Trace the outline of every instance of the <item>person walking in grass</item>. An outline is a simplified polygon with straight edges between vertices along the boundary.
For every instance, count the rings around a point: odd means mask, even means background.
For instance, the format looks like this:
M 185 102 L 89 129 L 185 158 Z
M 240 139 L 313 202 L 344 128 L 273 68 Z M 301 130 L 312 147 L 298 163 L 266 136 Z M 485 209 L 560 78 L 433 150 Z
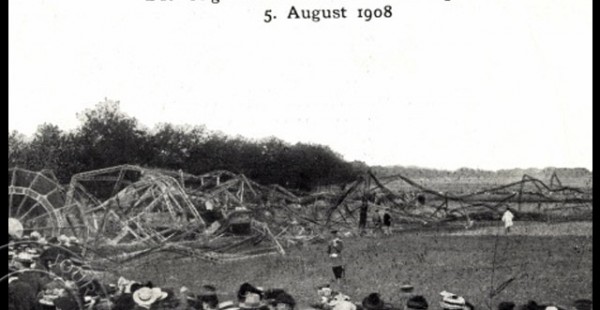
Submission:
M 344 279 L 345 275 L 345 267 L 343 258 L 342 251 L 344 247 L 343 242 L 337 235 L 337 230 L 331 230 L 332 239 L 328 245 L 327 253 L 328 253 L 332 269 L 336 283 L 339 284 Z
M 390 213 L 386 210 L 387 211 L 383 211 L 382 215 L 383 213 L 382 219 L 383 225 L 384 235 L 391 235 L 391 225 L 392 219 Z
M 511 228 L 513 225 L 513 220 L 514 216 L 510 209 L 510 208 L 507 207 L 501 219 L 504 223 L 505 231 L 505 233 L 509 233 Z

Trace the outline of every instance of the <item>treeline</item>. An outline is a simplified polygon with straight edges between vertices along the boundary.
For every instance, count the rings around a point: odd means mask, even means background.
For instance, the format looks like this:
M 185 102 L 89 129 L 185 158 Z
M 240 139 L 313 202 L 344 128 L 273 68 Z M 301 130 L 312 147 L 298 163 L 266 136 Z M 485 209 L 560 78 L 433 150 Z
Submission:
M 218 132 L 209 131 L 203 126 L 177 126 L 169 124 L 161 124 L 152 129 L 143 128 L 135 118 L 126 115 L 120 111 L 118 102 L 108 100 L 98 104 L 94 109 L 89 109 L 78 115 L 82 123 L 75 131 L 66 132 L 51 124 L 42 124 L 32 138 L 27 138 L 15 130 L 9 134 L 9 167 L 20 167 L 36 171 L 46 169 L 52 170 L 61 183 L 67 183 L 75 173 L 123 164 L 139 165 L 144 167 L 180 170 L 196 175 L 220 169 L 241 173 L 262 184 L 277 184 L 293 189 L 310 190 L 318 186 L 350 181 L 367 167 L 362 163 L 349 163 L 328 147 L 320 145 L 300 143 L 292 145 L 276 138 L 252 140 L 241 137 L 231 137 Z

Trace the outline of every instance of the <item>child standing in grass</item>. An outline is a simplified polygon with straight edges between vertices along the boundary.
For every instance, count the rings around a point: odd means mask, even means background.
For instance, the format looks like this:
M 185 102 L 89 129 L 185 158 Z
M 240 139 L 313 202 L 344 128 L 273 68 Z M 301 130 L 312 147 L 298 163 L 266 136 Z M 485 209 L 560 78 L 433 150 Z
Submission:
M 342 255 L 342 251 L 344 246 L 342 241 L 337 234 L 337 230 L 331 230 L 332 239 L 329 243 L 327 252 L 329 256 L 336 283 L 340 285 L 340 281 L 344 278 L 345 274 L 344 261 Z
M 505 233 L 509 233 L 510 231 L 510 229 L 513 225 L 513 220 L 514 216 L 512 212 L 511 213 L 510 208 L 507 207 L 506 210 L 503 215 L 501 220 L 504 222 L 505 229 Z

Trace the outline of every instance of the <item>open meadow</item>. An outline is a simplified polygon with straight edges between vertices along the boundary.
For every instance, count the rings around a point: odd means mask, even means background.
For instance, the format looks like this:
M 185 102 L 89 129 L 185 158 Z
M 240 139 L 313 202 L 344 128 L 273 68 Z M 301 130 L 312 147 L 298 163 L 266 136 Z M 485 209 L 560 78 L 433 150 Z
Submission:
M 446 290 L 463 296 L 478 309 L 496 308 L 501 301 L 512 301 L 520 305 L 532 299 L 539 303 L 554 303 L 566 305 L 578 298 L 592 298 L 592 221 L 549 224 L 541 223 L 518 222 L 509 236 L 496 226 L 474 227 L 469 230 L 451 230 L 440 228 L 404 231 L 399 231 L 388 237 L 346 237 L 344 254 L 347 262 L 346 282 L 340 290 L 359 303 L 370 292 L 380 292 L 385 301 L 400 305 L 407 296 L 399 290 L 404 283 L 415 287 L 413 294 L 423 294 L 433 309 L 438 308 L 439 292 Z M 286 256 L 275 255 L 218 265 L 187 258 L 178 258 L 167 253 L 155 254 L 123 265 L 119 270 L 123 276 L 142 281 L 151 281 L 157 285 L 177 289 L 184 285 L 195 291 L 205 284 L 213 284 L 219 289 L 221 301 L 233 299 L 240 283 L 247 282 L 267 288 L 283 288 L 290 292 L 303 307 L 317 301 L 316 286 L 330 282 L 333 275 L 327 261 L 326 243 L 289 249 Z M 490 304 L 489 294 L 493 290 L 497 290 Z

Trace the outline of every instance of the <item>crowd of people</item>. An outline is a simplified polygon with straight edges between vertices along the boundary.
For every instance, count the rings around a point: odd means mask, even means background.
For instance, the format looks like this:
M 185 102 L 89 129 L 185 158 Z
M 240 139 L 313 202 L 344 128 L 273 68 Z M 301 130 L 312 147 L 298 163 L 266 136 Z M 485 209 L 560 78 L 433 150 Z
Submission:
M 378 292 L 373 292 L 356 301 L 351 297 L 331 288 L 329 284 L 316 288 L 315 303 L 308 305 L 298 305 L 292 293 L 282 289 L 267 289 L 244 282 L 237 291 L 237 300 L 223 300 L 219 298 L 227 295 L 219 292 L 216 285 L 204 285 L 197 292 L 184 287 L 178 289 L 159 287 L 148 281 L 131 280 L 121 277 L 114 283 L 101 283 L 96 279 L 83 277 L 85 265 L 79 258 L 83 247 L 77 238 L 64 236 L 47 239 L 37 232 L 24 236 L 11 232 L 9 227 L 9 310 L 151 310 L 166 309 L 189 310 L 299 310 L 307 309 L 328 310 L 425 310 L 430 308 L 448 310 L 475 310 L 474 306 L 459 295 L 444 291 L 440 293 L 437 302 L 439 306 L 431 306 L 429 301 L 422 295 L 412 294 L 412 286 L 402 287 L 402 291 L 410 292 L 402 305 L 387 303 Z M 327 251 L 331 259 L 334 276 L 337 281 L 344 279 L 343 241 L 337 236 L 337 231 L 332 231 L 332 238 L 328 245 Z M 497 310 L 557 310 L 563 308 L 555 305 L 540 305 L 532 301 L 518 307 L 512 302 L 501 302 Z M 591 300 L 577 300 L 569 310 L 592 310 Z

